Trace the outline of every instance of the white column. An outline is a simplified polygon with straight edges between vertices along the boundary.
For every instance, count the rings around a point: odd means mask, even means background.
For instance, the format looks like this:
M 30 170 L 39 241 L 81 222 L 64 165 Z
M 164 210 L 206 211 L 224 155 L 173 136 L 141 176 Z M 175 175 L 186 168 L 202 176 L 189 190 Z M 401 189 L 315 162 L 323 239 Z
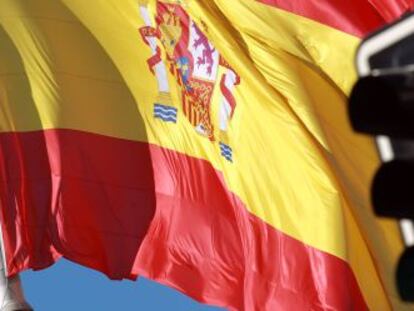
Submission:
M 159 92 L 166 93 L 168 93 L 170 90 L 168 82 L 167 71 L 165 64 L 162 61 L 160 62 L 154 66 L 154 71 L 157 79 Z M 153 26 L 151 22 L 150 14 L 146 6 L 140 6 L 140 12 L 146 26 L 150 26 L 151 27 Z M 153 53 L 153 56 L 157 54 L 157 42 L 156 38 L 152 37 L 147 37 L 147 41 L 148 41 L 150 46 Z
M 228 102 L 224 95 L 223 94 L 221 101 L 220 110 L 219 114 L 220 130 L 225 131 L 227 131 L 228 127 L 229 120 L 233 109 L 229 103 Z M 225 79 L 224 83 L 226 88 L 231 92 L 234 88 L 237 80 L 237 76 L 232 69 L 228 69 L 225 75 Z

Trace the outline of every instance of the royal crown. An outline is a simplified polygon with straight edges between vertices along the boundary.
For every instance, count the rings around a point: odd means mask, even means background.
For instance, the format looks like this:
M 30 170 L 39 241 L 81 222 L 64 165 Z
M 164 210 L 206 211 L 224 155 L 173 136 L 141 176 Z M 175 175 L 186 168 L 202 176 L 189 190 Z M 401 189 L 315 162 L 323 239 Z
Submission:
M 180 22 L 180 18 L 175 13 L 175 8 L 172 6 L 167 6 L 167 11 L 162 13 L 159 22 L 159 28 L 164 41 L 164 45 L 169 55 L 173 55 L 176 44 L 179 42 L 182 32 L 182 27 Z
M 162 15 L 160 24 L 165 24 L 163 25 L 171 26 L 175 27 L 180 26 L 180 18 L 176 15 L 175 14 L 175 8 L 171 6 L 167 6 L 167 12 L 164 12 Z

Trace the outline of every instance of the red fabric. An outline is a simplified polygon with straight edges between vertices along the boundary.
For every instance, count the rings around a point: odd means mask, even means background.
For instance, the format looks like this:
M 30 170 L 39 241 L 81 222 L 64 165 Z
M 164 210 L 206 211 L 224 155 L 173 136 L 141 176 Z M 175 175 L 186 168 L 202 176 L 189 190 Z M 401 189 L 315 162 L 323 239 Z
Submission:
M 52 130 L 43 132 L 0 134 L 0 198 L 8 272 L 14 274 L 26 268 L 41 269 L 52 263 L 57 254 L 61 254 L 77 262 L 104 272 L 114 279 L 129 277 L 132 265 L 143 237 L 154 214 L 155 206 L 154 184 L 149 147 L 145 144 L 133 144 L 117 139 L 104 139 L 96 135 L 60 130 Z
M 278 231 L 247 211 L 243 203 L 227 189 L 221 174 L 207 162 L 152 145 L 69 130 L 48 130 L 41 132 L 0 134 L 0 188 L 1 216 L 9 273 L 13 274 L 28 268 L 40 269 L 49 265 L 62 255 L 74 261 L 101 271 L 113 278 L 132 278 L 140 274 L 170 285 L 199 300 L 240 310 L 363 310 L 367 309 L 351 269 L 343 260 L 313 248 Z
M 356 36 L 362 37 L 388 22 L 395 20 L 405 12 L 412 10 L 414 4 L 414 0 L 326 0 L 322 1 L 308 0 L 256 0 L 258 1 L 311 19 L 326 25 Z

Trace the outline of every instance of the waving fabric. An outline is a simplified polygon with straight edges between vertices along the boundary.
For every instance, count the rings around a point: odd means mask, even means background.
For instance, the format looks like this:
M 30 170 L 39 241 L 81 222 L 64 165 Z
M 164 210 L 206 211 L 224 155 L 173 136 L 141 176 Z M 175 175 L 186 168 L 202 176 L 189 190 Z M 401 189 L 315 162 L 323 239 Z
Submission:
M 363 36 L 413 8 L 413 1 L 378 1 L 180 0 L 0 0 L 0 215 L 8 275 L 27 269 L 42 269 L 54 263 L 61 256 L 102 272 L 114 279 L 134 278 L 143 275 L 176 288 L 196 299 L 233 310 L 402 310 L 411 308 L 399 301 L 393 281 L 394 268 L 403 245 L 395 222 L 376 219 L 369 205 L 369 183 L 379 162 L 371 139 L 353 134 L 347 122 L 346 99 L 356 78 L 353 66 L 355 49 Z

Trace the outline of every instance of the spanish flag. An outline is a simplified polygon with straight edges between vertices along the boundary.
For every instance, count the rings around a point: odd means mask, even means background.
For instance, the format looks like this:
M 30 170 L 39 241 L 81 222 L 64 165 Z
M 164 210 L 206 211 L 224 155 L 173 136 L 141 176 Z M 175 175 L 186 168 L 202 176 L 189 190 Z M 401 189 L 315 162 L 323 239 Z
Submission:
M 400 302 L 394 283 L 394 268 L 403 247 L 396 222 L 377 219 L 372 213 L 369 201 L 369 183 L 379 162 L 372 140 L 352 133 L 346 115 L 347 96 L 356 78 L 353 63 L 355 50 L 362 36 L 413 8 L 413 0 L 87 0 L 0 0 L 0 215 L 7 273 L 12 275 L 26 269 L 44 269 L 63 256 L 73 261 L 102 272 L 114 279 L 135 278 L 142 275 L 178 289 L 197 300 L 226 307 L 230 310 L 407 310 L 413 307 Z

